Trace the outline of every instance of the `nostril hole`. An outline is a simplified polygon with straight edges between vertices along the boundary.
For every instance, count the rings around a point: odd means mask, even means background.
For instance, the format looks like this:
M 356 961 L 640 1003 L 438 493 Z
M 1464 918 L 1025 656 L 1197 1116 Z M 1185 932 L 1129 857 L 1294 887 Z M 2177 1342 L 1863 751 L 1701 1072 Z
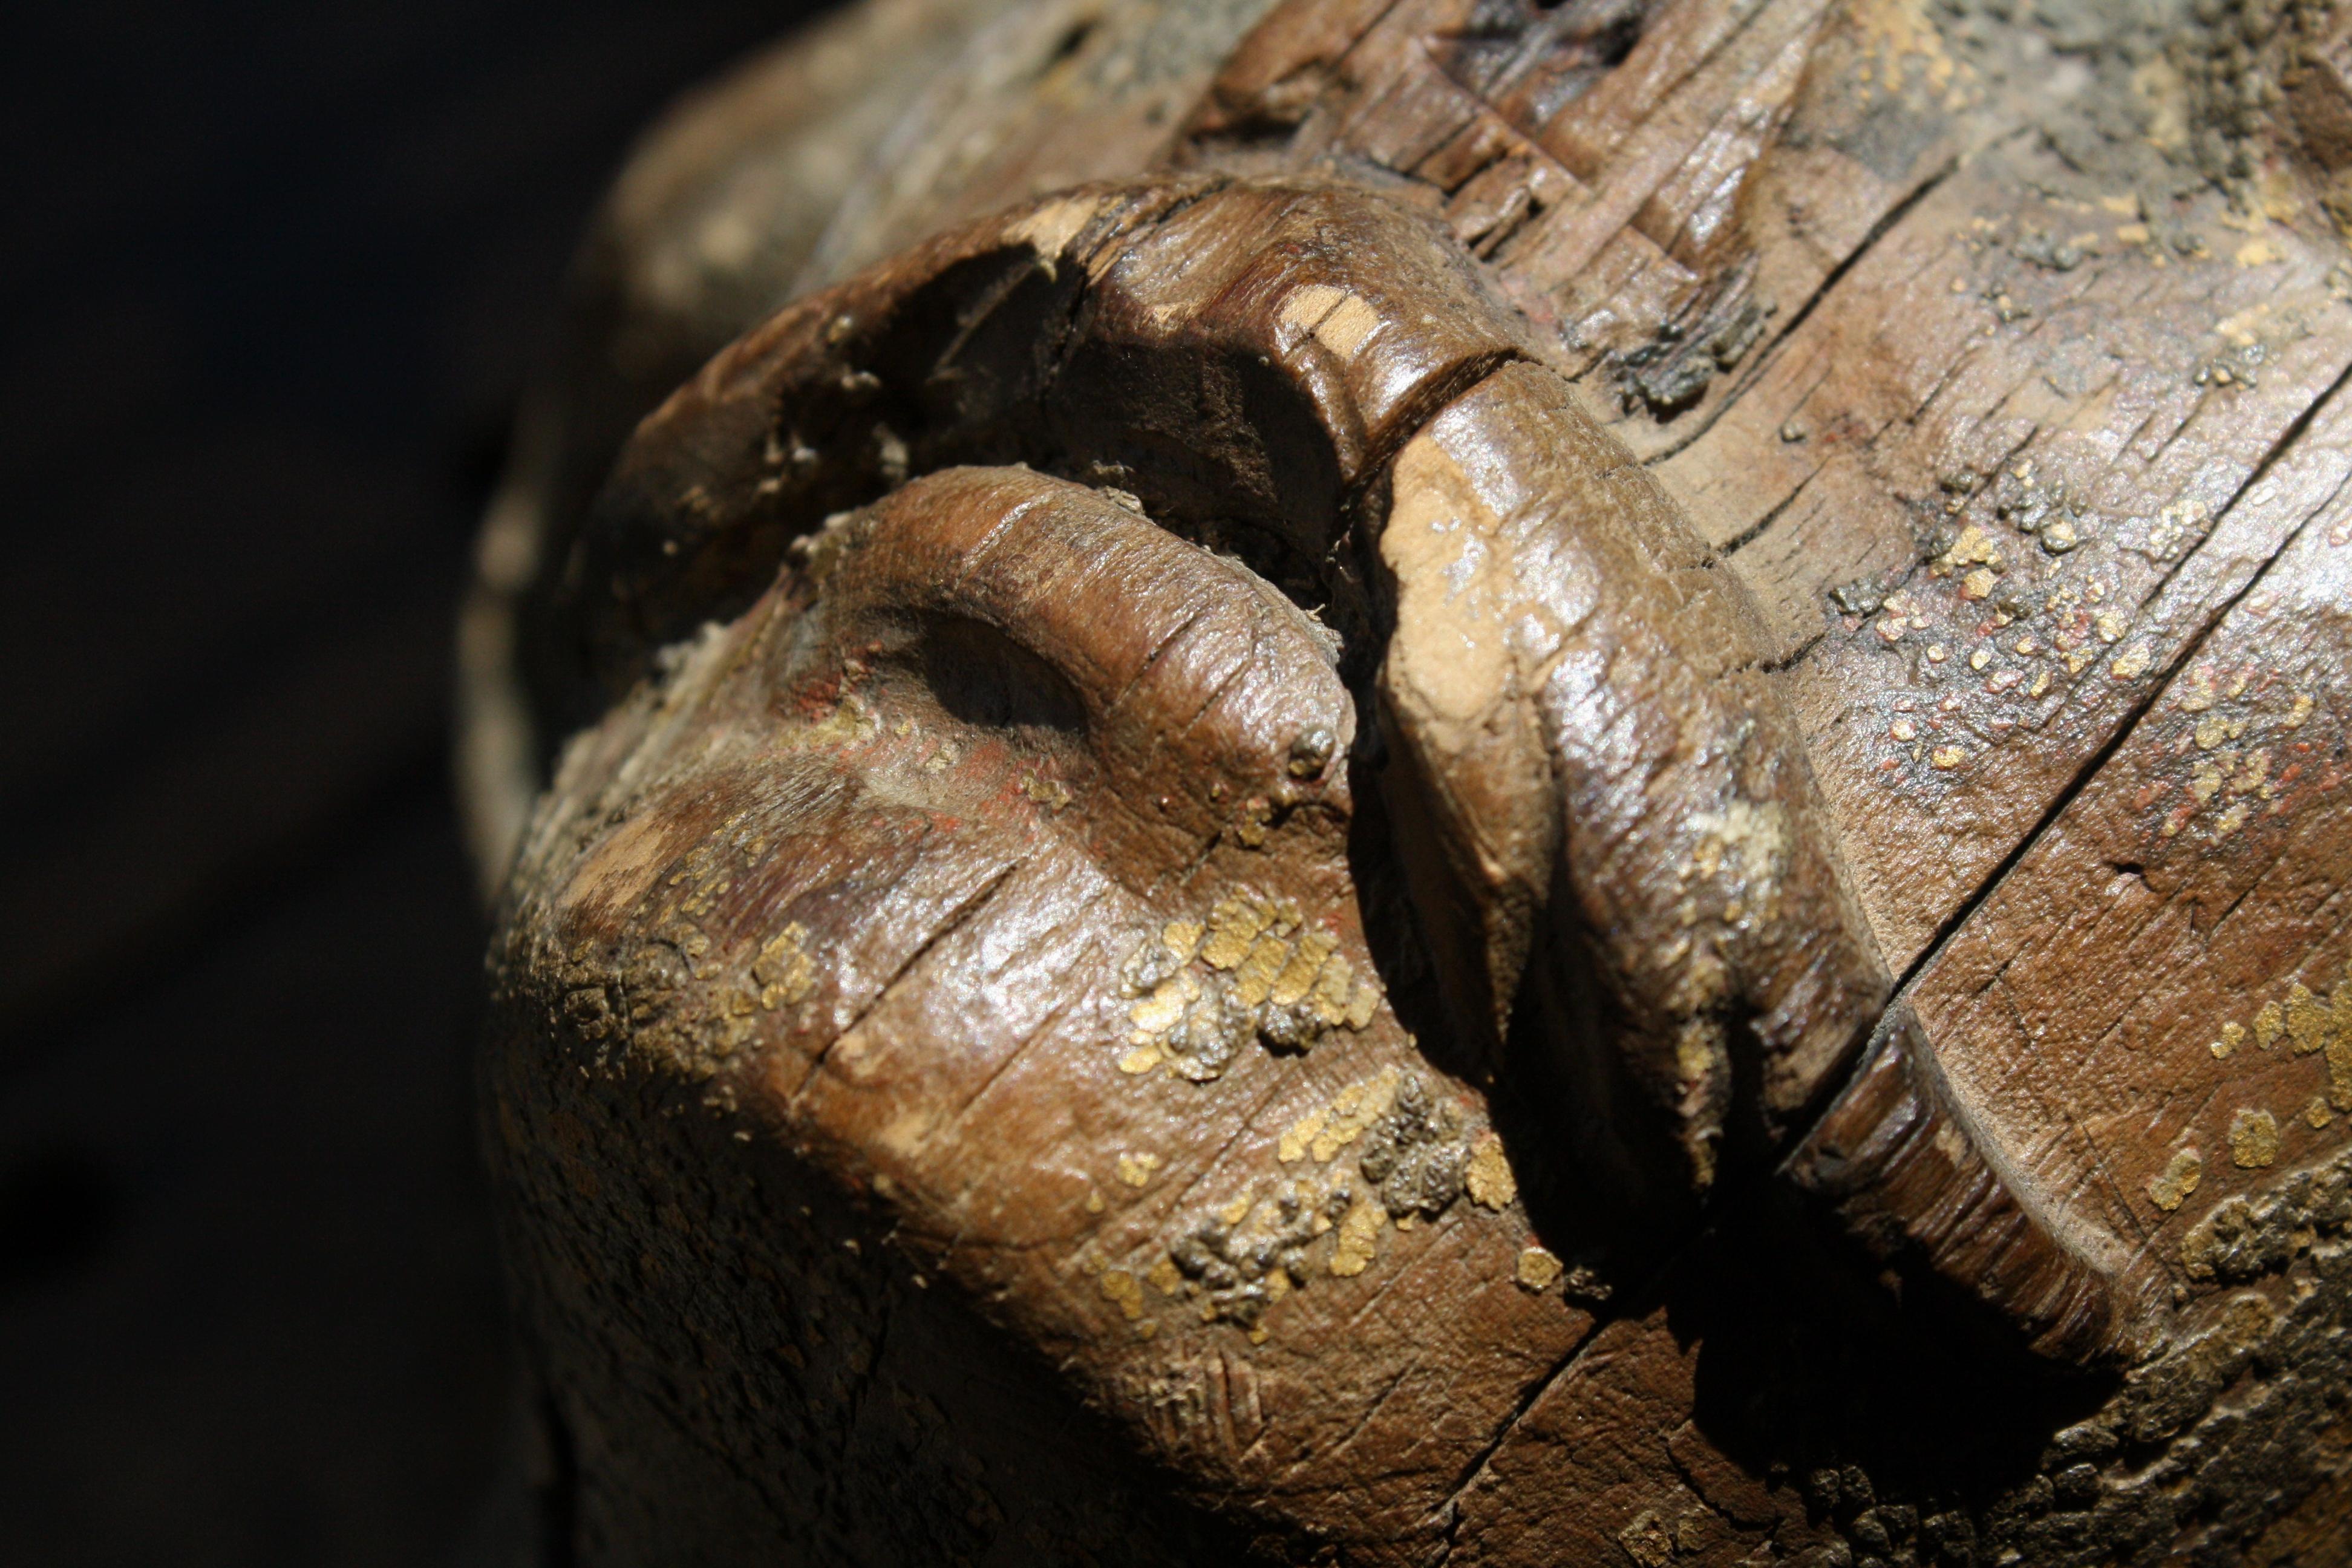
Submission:
M 1045 66 L 1048 69 L 1077 56 L 1098 30 L 1100 19 L 1089 16 L 1078 20 L 1062 35 L 1045 61 Z
M 964 617 L 946 617 L 927 625 L 915 651 L 915 662 L 929 692 L 950 716 L 974 726 L 1032 731 L 1039 738 L 1082 735 L 1087 724 L 1087 709 L 1075 686 L 1050 663 L 989 626 Z

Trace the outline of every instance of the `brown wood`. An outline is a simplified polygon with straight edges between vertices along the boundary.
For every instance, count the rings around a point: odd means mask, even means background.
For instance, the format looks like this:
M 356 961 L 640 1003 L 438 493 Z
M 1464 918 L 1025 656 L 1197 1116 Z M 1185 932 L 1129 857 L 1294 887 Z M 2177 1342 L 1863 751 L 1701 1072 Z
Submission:
M 730 286 L 733 299 L 827 284 L 739 338 L 640 426 L 591 507 L 618 424 L 554 416 L 556 463 L 516 481 L 520 570 L 485 588 L 477 686 L 567 746 L 508 881 L 488 1075 L 518 1284 L 567 1466 L 557 1489 L 581 1560 L 1052 1558 L 1391 1562 L 2344 1562 L 2345 1231 L 2352 1223 L 2352 816 L 2344 804 L 2352 525 L 2337 426 L 2351 363 L 2333 13 L 1991 13 L 1683 0 L 1657 6 L 1285 3 L 1272 10 L 1108 8 L 1090 30 L 1005 20 L 935 70 L 895 155 Z M 710 161 L 670 176 L 687 209 L 791 137 L 700 110 Z M 617 289 L 582 342 L 694 342 Z M 659 223 L 613 252 L 618 279 L 671 241 Z

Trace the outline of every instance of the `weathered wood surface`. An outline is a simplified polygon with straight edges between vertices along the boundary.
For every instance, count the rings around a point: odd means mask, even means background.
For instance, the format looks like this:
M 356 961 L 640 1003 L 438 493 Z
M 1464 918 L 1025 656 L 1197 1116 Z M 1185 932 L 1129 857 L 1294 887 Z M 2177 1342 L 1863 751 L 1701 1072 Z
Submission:
M 1793 4 L 1528 7 L 1401 3 L 1279 5 L 1227 55 L 1241 13 L 1017 17 L 948 64 L 900 129 L 889 180 L 855 174 L 764 253 L 703 248 L 723 301 L 690 331 L 609 281 L 583 341 L 668 345 L 601 422 L 551 417 L 569 489 L 526 471 L 509 494 L 509 631 L 531 658 L 476 659 L 550 733 L 607 703 L 574 650 L 599 649 L 607 680 L 718 615 L 571 749 L 512 885 L 490 1076 L 519 1277 L 573 1468 L 567 1484 L 586 1559 L 778 1550 L 874 1561 L 994 1552 L 1220 1559 L 1246 1536 L 1276 1556 L 1372 1562 L 2345 1561 L 2347 1112 L 2352 1112 L 2352 815 L 2343 804 L 2352 534 L 2342 440 L 2352 278 L 2330 218 L 2347 100 L 2326 13 L 1988 12 Z M 1704 1236 L 1644 1252 L 1572 1158 L 1521 1028 L 1500 1055 L 1460 1025 L 1516 918 L 1508 873 L 1454 923 L 1417 888 L 1403 752 L 1452 744 L 1404 707 L 1414 460 L 1362 419 L 1319 468 L 1285 426 L 1253 471 L 1177 417 L 1201 384 L 1115 355 L 1048 430 L 984 419 L 925 444 L 920 408 L 835 419 L 797 511 L 621 479 L 604 505 L 686 527 L 667 543 L 709 568 L 666 606 L 635 592 L 663 566 L 572 544 L 623 422 L 759 309 L 1013 199 L 1158 163 L 1210 181 L 1320 170 L 1445 226 L 1523 320 L 1499 338 L 1634 455 L 1756 605 L 1757 663 L 1801 733 L 1863 921 L 1948 1082 L 1955 1129 L 2116 1289 L 2146 1358 L 2120 1375 L 2051 1372 L 1915 1276 L 1892 1293 L 1784 1187 L 1720 1194 Z M 1026 260 L 965 283 L 991 302 L 1083 293 L 1085 216 L 1027 208 Z M 766 209 L 723 175 L 793 137 L 702 114 L 710 161 L 661 177 L 711 215 Z M 1266 348 L 1275 383 L 1323 389 L 1349 324 L 1325 314 Z M 692 531 L 725 515 L 815 518 L 898 492 L 793 553 L 782 521 L 709 555 Z M 1021 519 L 1028 560 L 959 574 L 953 539 L 992 540 Z M 1350 580 L 1328 548 L 1354 507 L 1390 561 Z M 612 277 L 648 277 L 677 225 L 618 231 Z M 1328 638 L 1268 587 L 1152 525 L 1215 542 L 1330 622 Z M 752 433 L 688 403 L 670 406 L 671 446 Z M 1387 668 L 1386 751 L 1339 763 Z M 1127 658 L 1182 648 L 1116 724 Z M 620 584 L 622 617 L 581 641 L 565 615 Z M 710 407 L 758 362 L 757 340 L 702 376 Z M 1246 238 L 1240 222 L 1184 239 L 1186 262 Z

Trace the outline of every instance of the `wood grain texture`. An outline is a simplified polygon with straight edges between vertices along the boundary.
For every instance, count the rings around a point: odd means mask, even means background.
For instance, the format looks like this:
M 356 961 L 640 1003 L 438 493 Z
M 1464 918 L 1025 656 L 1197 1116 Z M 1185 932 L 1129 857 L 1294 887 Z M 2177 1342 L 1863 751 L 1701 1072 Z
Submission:
M 2311 76 L 2336 24 L 2317 11 L 2207 21 L 1791 5 L 1527 7 L 1278 5 L 1157 153 L 1181 174 L 965 226 L 785 312 L 717 360 L 646 426 L 581 535 L 562 613 L 586 717 L 513 887 L 494 1062 L 524 1271 L 568 1418 L 604 1436 L 580 1484 L 611 1510 L 696 1508 L 654 1428 L 720 1454 L 795 1444 L 774 1412 L 841 1398 L 778 1368 L 797 1310 L 617 1305 L 654 1236 L 708 1277 L 802 1279 L 814 1250 L 646 1196 L 679 1179 L 815 1191 L 868 1264 L 861 1333 L 960 1300 L 1043 1410 L 1075 1397 L 1145 1469 L 1102 1476 L 1139 1520 L 1171 1495 L 1196 1512 L 1124 1539 L 1138 1552 L 1224 1520 L 1276 1557 L 1375 1562 L 2336 1561 L 2352 1039 L 2340 688 L 2348 636 L 2336 390 L 2352 357 Z M 1800 919 L 1697 910 L 1765 1037 L 1754 1094 L 1770 1148 L 1843 1087 L 1778 1185 L 1726 1186 L 1694 1241 L 1629 1247 L 1616 1187 L 1558 1150 L 1560 1104 L 1593 1104 L 1593 1055 L 1591 1015 L 1674 995 L 1642 914 L 1589 901 L 1612 885 L 1594 808 L 1530 814 L 1528 780 L 1572 801 L 1579 751 L 1714 705 L 1750 723 L 1832 852 L 1776 868 Z M 1675 627 L 1628 721 L 1497 691 L 1549 668 L 1531 603 L 1579 628 Z M 1525 522 L 1475 463 L 1554 419 L 1524 463 L 1619 486 L 1608 553 L 1537 571 L 1529 550 L 1591 546 Z M 814 1555 L 877 1561 L 854 1488 L 701 1479 Z M 1160 723 L 1108 722 L 1119 583 L 1139 637 L 1251 676 L 1180 722 L 1197 669 L 1171 666 Z M 1055 1542 L 1103 1551 L 1016 1443 L 960 1463 Z M 2003 1304 L 2048 1351 L 2139 1342 L 2122 1373 L 2056 1377 L 1990 1335 L 1969 1293 Z M 1507 312 L 1408 322 L 1396 291 L 1424 253 Z M 730 1369 L 683 1405 L 613 1334 L 625 1320 Z M 1429 596 L 1458 520 L 1509 542 L 1479 592 Z M 1034 559 L 961 578 L 926 548 L 1011 529 Z M 1887 1253 L 1937 1264 L 1890 1292 L 1825 1226 L 1824 1203 Z M 1648 1080 L 1670 1128 L 1727 1126 L 1696 1072 Z M 1378 194 L 1379 232 L 1341 232 L 1302 195 L 1339 181 Z M 848 1387 L 855 1412 L 951 1378 L 937 1360 Z M 1416 650 L 1506 624 L 1519 643 L 1489 666 Z M 1905 1000 L 1858 1079 L 1841 1073 L 1887 985 Z M 1682 582 L 1638 614 L 1578 616 L 1576 597 Z M 1576 1130 L 1579 1153 L 1640 1125 L 1637 1092 Z M 550 1164 L 567 1117 L 597 1128 L 593 1156 Z M 1179 608 L 1217 601 L 1275 617 L 1254 632 Z M 1623 839 L 1661 825 L 1729 817 L 1704 791 Z M 2293 78 L 2301 118 L 2239 112 Z M 2119 1280 L 2122 1320 L 2080 1291 L 2098 1273 Z M 2021 1226 L 2042 1268 L 1990 1244 Z

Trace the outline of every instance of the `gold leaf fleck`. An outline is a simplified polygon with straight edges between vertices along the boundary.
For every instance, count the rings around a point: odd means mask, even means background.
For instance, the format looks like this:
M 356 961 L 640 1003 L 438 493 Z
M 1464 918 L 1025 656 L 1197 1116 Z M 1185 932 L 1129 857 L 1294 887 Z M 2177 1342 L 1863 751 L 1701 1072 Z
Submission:
M 1328 1270 L 1335 1277 L 1352 1277 L 1362 1273 L 1377 1255 L 1377 1237 L 1389 1220 L 1384 1207 L 1368 1196 L 1360 1196 L 1339 1224 L 1338 1239 Z
M 1160 983 L 1149 995 L 1135 1005 L 1130 1013 L 1131 1020 L 1138 1030 L 1147 1035 L 1162 1035 L 1181 1020 L 1186 1009 L 1200 995 L 1200 984 L 1191 973 L 1181 971 Z
M 1948 568 L 1968 565 L 2000 566 L 2001 559 L 1995 541 L 1977 524 L 1966 524 L 1940 563 Z
M 1271 913 L 1255 900 L 1236 896 L 1221 900 L 1212 911 L 1205 943 L 1199 953 L 1202 961 L 1217 970 L 1230 970 L 1240 963 L 1268 922 Z
M 1335 941 L 1320 933 L 1310 932 L 1301 936 L 1287 963 L 1273 982 L 1269 1000 L 1277 1006 L 1290 1006 L 1304 999 L 1314 985 L 1327 961 L 1332 957 L 1337 945 Z
M 803 1001 L 815 988 L 814 964 L 803 947 L 808 932 L 799 921 L 789 922 L 761 949 L 752 964 L 752 977 L 763 984 L 759 1002 L 767 1008 Z
M 1331 1103 L 1323 1129 L 1314 1135 L 1308 1148 L 1318 1163 L 1328 1163 L 1343 1148 L 1356 1140 L 1389 1110 L 1402 1072 L 1399 1068 L 1391 1064 L 1372 1079 L 1361 1080 L 1342 1089 Z
M 1131 1272 L 1122 1269 L 1108 1269 L 1099 1277 L 1098 1289 L 1103 1297 L 1118 1305 L 1126 1320 L 1132 1321 L 1141 1318 L 1143 1308 L 1143 1298 L 1140 1285 Z
M 2229 1133 L 2233 1164 L 2245 1169 L 2257 1169 L 2269 1166 L 2275 1162 L 2280 1149 L 2280 1133 L 2275 1117 L 2268 1110 L 2242 1108 L 2233 1116 Z
M 1466 1190 L 1474 1202 L 1493 1211 L 1507 1206 L 1517 1196 L 1516 1178 L 1499 1138 L 1490 1131 L 1480 1137 L 1473 1148 L 1465 1176 Z
M 1277 1160 L 1284 1163 L 1295 1163 L 1305 1157 L 1312 1144 L 1323 1129 L 1330 1109 L 1323 1106 L 1299 1118 L 1282 1134 L 1277 1145 Z
M 1524 1289 L 1539 1293 L 1548 1289 L 1560 1279 L 1565 1270 L 1562 1261 L 1549 1250 L 1539 1246 L 1531 1245 L 1523 1248 L 1517 1256 L 1515 1268 L 1515 1281 Z
M 2147 1188 L 2150 1196 L 2159 1209 L 2168 1213 L 2179 1209 L 2187 1197 L 2195 1192 L 2201 1179 L 2201 1160 L 2196 1149 L 2185 1148 L 2175 1152 L 2163 1171 L 2149 1181 Z
M 2295 1056 L 2312 1055 L 2324 1048 L 2332 1026 L 2328 1010 L 2319 1003 L 2308 987 L 2299 981 L 2290 987 L 2284 1011 L 2285 1026 Z
M 1318 977 L 1311 997 L 1311 1007 L 1317 1018 L 1327 1025 L 1336 1026 L 1349 1020 L 1348 1005 L 1354 983 L 1352 965 L 1344 955 L 1334 953 L 1324 964 Z
M 1234 994 L 1244 1006 L 1254 1008 L 1266 1002 L 1288 956 L 1289 947 L 1279 938 L 1269 934 L 1258 938 L 1242 961 L 1234 974 Z
M 1189 962 L 1197 952 L 1202 940 L 1204 929 L 1201 922 L 1176 921 L 1166 923 L 1162 934 L 1163 946 L 1180 962 Z

